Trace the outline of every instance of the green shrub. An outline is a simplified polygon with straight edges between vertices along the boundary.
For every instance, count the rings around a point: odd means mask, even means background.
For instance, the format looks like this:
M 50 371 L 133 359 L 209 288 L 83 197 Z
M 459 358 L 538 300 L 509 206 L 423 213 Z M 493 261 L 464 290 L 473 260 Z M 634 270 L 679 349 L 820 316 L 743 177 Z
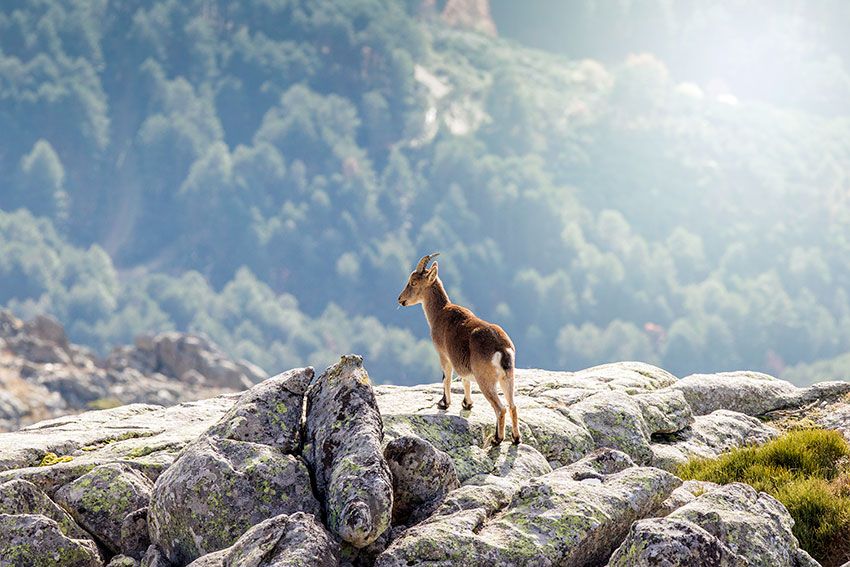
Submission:
M 790 482 L 781 487 L 774 495 L 784 504 L 795 521 L 794 532 L 804 549 L 826 566 L 831 561 L 836 561 L 836 565 L 841 564 L 850 557 L 850 502 L 850 498 L 837 496 L 833 487 L 829 482 L 819 478 L 809 478 Z
M 681 466 L 676 473 L 682 478 L 710 481 L 721 484 L 744 482 L 775 497 L 785 505 L 795 522 L 793 531 L 801 546 L 826 567 L 837 566 L 850 558 L 850 446 L 839 432 L 817 429 L 793 430 L 764 445 L 737 449 L 713 459 L 695 458 Z

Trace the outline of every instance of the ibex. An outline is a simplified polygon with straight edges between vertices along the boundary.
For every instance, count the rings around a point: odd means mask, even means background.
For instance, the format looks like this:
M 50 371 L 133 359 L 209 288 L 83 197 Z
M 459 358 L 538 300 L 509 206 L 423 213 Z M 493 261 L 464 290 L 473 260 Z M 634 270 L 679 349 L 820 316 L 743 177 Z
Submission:
M 510 410 L 513 442 L 517 445 L 521 441 L 517 411 L 514 401 L 514 381 L 515 347 L 508 335 L 501 327 L 478 318 L 468 309 L 451 302 L 438 275 L 438 266 L 436 262 L 428 269 L 428 263 L 440 253 L 434 253 L 423 257 L 410 275 L 406 286 L 397 300 L 401 306 L 421 304 L 430 327 L 432 340 L 439 357 L 443 373 L 443 396 L 437 406 L 441 409 L 449 408 L 451 401 L 451 380 L 453 368 L 462 379 L 464 390 L 463 409 L 472 409 L 470 378 L 474 377 L 482 393 L 493 408 L 497 417 L 495 443 L 500 443 L 504 439 L 506 410 Z M 501 386 L 508 408 L 500 401 L 497 390 L 497 383 Z

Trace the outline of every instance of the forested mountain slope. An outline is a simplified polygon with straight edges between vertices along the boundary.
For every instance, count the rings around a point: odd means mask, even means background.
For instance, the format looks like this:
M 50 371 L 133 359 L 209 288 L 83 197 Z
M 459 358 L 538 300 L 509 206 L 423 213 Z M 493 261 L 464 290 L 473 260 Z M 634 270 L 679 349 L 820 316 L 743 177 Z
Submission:
M 433 382 L 438 372 L 421 312 L 395 309 L 395 299 L 418 256 L 439 249 L 441 273 L 452 297 L 504 326 L 516 341 L 520 365 L 578 369 L 608 360 L 637 359 L 662 365 L 678 375 L 746 367 L 810 381 L 819 371 L 793 365 L 823 361 L 836 378 L 845 370 L 850 341 L 850 200 L 850 122 L 846 105 L 808 106 L 778 97 L 741 96 L 685 76 L 662 58 L 671 52 L 606 54 L 537 51 L 507 39 L 448 26 L 439 16 L 440 2 L 272 0 L 9 1 L 0 6 L 0 302 L 23 317 L 48 312 L 63 322 L 71 339 L 102 351 L 139 333 L 173 329 L 206 333 L 233 356 L 254 361 L 270 372 L 309 363 L 322 368 L 343 351 L 363 352 L 375 382 Z M 850 86 L 845 55 L 827 42 L 817 49 L 832 84 Z M 790 3 L 776 17 L 798 18 Z M 735 11 L 732 1 L 718 3 L 718 10 Z

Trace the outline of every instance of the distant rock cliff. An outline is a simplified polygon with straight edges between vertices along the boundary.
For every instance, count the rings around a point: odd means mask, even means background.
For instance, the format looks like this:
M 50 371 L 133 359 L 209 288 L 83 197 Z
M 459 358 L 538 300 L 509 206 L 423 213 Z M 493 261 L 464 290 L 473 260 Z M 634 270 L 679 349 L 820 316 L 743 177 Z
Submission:
M 450 26 L 478 31 L 489 36 L 497 36 L 497 29 L 491 14 L 489 0 L 422 0 L 420 11 L 423 15 L 432 16 L 439 14 L 440 18 Z
M 138 402 L 171 405 L 179 402 L 206 398 L 230 391 L 241 391 L 266 378 L 265 372 L 248 362 L 231 360 L 215 345 L 203 337 L 178 333 L 139 337 L 133 346 L 118 347 L 103 360 L 89 350 L 69 342 L 61 325 L 49 317 L 40 316 L 28 322 L 21 321 L 8 312 L 0 310 L 0 431 L 12 430 L 40 420 L 91 409 L 97 409 Z
M 677 378 L 654 366 L 632 362 L 608 364 L 575 373 L 517 369 L 518 397 L 524 444 L 492 446 L 493 412 L 475 389 L 473 410 L 437 410 L 441 385 L 372 387 L 359 356 L 347 356 L 318 376 L 310 368 L 289 370 L 246 391 L 168 407 L 138 404 L 46 421 L 0 437 L 0 555 L 15 564 L 116 566 L 335 565 L 564 565 L 568 566 L 715 565 L 815 566 L 819 564 L 797 545 L 789 513 L 777 500 L 746 485 L 683 481 L 673 474 L 678 464 L 695 455 L 710 457 L 733 448 L 776 438 L 782 421 L 801 418 L 848 433 L 850 382 L 826 382 L 803 389 L 762 374 L 743 372 Z

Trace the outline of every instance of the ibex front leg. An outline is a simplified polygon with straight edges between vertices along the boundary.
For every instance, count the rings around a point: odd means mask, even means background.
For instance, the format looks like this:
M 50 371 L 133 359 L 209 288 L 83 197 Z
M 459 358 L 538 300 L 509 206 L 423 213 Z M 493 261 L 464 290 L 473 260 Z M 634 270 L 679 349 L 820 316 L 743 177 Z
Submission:
M 451 392 L 452 366 L 447 357 L 441 357 L 441 365 L 443 372 L 443 396 L 436 406 L 440 409 L 447 409 L 451 404 Z

